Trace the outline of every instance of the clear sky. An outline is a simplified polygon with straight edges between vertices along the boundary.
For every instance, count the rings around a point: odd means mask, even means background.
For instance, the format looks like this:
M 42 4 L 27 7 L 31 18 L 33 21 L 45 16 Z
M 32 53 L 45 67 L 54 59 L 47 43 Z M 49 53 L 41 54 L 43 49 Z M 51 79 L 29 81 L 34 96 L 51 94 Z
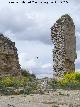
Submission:
M 80 0 L 66 0 L 70 3 L 65 3 L 64 1 L 61 5 L 61 0 L 56 0 L 57 3 L 55 3 L 51 4 L 50 2 L 55 0 L 34 0 L 38 2 L 37 4 L 33 3 L 29 4 L 27 2 L 30 0 L 24 0 L 26 2 L 24 5 L 22 2 L 23 0 L 4 0 L 0 0 L 0 33 L 3 33 L 13 41 L 15 41 L 19 56 L 19 60 L 22 68 L 28 69 L 30 72 L 36 74 L 37 77 L 44 77 L 46 76 L 51 77 L 53 76 L 52 65 L 53 64 L 52 59 L 52 53 L 53 45 L 51 41 L 51 34 L 50 29 L 51 27 L 60 16 L 61 18 L 61 15 L 68 14 L 72 17 L 75 24 L 76 29 L 76 33 L 77 51 L 77 59 L 75 63 L 76 65 L 76 70 L 79 71 L 80 67 Z M 10 1 L 18 2 L 16 1 L 20 2 L 18 4 L 16 3 L 12 4 L 8 2 Z M 42 1 L 46 1 L 50 3 L 48 4 L 40 3 Z M 37 58 L 38 56 L 38 60 Z

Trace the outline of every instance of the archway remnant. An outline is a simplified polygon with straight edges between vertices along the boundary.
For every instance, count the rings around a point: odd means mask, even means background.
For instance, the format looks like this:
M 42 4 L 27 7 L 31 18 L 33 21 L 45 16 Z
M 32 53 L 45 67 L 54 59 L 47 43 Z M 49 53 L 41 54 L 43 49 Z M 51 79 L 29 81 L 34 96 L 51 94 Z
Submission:
M 67 14 L 64 15 L 56 21 L 56 22 L 51 28 L 51 35 L 52 41 L 54 45 L 53 54 L 53 70 L 55 71 L 55 75 L 60 77 L 63 76 L 64 73 L 67 72 L 74 72 L 75 70 L 75 62 L 74 64 L 76 57 L 77 59 L 76 48 L 76 43 L 75 30 L 75 26 L 73 21 L 71 17 Z

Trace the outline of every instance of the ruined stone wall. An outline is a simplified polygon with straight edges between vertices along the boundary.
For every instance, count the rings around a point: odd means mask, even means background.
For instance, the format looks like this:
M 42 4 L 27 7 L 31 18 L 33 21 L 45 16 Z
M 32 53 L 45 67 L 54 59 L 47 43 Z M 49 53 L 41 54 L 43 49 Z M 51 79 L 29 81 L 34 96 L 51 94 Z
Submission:
M 53 64 L 54 62 L 53 66 L 53 70 L 54 70 L 56 75 L 58 76 L 62 76 L 65 72 L 74 72 L 75 70 L 75 64 L 74 64 L 76 57 L 77 59 L 76 54 L 76 43 L 75 30 L 75 26 L 72 19 L 69 15 L 65 14 L 67 15 L 63 15 L 60 19 L 57 20 L 55 24 L 51 27 L 51 33 L 52 41 L 54 45 L 53 54 Z
M 20 68 L 21 70 L 18 58 L 17 49 L 15 46 L 15 42 L 13 42 L 8 38 L 3 36 L 5 35 L 1 34 L 0 35 L 0 76 L 12 75 L 15 76 L 20 75 Z

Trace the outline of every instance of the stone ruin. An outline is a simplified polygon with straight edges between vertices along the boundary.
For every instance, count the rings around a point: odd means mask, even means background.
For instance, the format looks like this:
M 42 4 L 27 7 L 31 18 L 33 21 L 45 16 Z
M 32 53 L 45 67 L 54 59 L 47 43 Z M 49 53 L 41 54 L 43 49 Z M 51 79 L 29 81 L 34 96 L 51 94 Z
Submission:
M 51 35 L 52 41 L 54 45 L 53 54 L 53 61 L 54 65 L 53 66 L 53 70 L 55 71 L 55 75 L 59 77 L 63 76 L 64 73 L 69 72 L 67 73 L 74 72 L 75 70 L 75 62 L 74 64 L 76 57 L 77 59 L 76 48 L 76 43 L 75 30 L 75 26 L 73 21 L 71 17 L 67 14 L 63 15 L 60 19 L 57 20 L 55 24 L 51 27 Z
M 5 35 L 1 34 L 0 35 L 0 76 L 7 76 L 5 75 L 10 76 L 8 75 L 16 76 L 20 75 L 20 72 L 19 72 L 21 68 L 20 67 L 19 60 L 18 59 L 17 48 L 15 46 L 15 42 L 13 42 L 8 38 L 3 36 Z

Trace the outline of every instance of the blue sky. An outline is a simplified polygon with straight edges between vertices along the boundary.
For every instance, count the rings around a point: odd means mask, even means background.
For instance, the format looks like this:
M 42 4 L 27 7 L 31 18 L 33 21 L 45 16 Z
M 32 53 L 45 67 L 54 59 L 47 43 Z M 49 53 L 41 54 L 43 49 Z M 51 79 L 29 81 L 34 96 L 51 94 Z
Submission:
M 4 34 L 8 37 L 13 41 L 15 41 L 19 56 L 19 60 L 22 68 L 28 69 L 31 73 L 35 73 L 37 77 L 44 77 L 46 76 L 51 77 L 53 76 L 52 65 L 53 64 L 52 59 L 52 50 L 54 46 L 53 45 L 51 41 L 51 34 L 50 29 L 51 27 L 55 22 L 58 18 L 67 13 L 68 14 L 72 17 L 75 24 L 76 30 L 76 38 L 77 46 L 76 44 L 77 50 L 77 59 L 75 63 L 76 65 L 76 70 L 79 71 L 80 69 L 80 1 L 78 0 L 68 0 L 69 4 L 65 3 L 60 4 L 61 0 L 55 0 L 58 2 L 55 4 L 41 4 L 39 3 L 42 0 L 35 0 L 39 2 L 38 3 L 39 4 L 21 4 L 22 0 L 12 0 L 12 1 L 19 1 L 19 3 L 17 4 L 10 4 L 7 2 L 11 1 L 11 0 L 0 0 L 0 32 Z M 53 1 L 51 0 L 43 0 L 46 1 Z M 36 57 L 38 56 L 39 58 L 37 59 Z M 26 1 L 30 1 L 28 0 L 23 0 Z

